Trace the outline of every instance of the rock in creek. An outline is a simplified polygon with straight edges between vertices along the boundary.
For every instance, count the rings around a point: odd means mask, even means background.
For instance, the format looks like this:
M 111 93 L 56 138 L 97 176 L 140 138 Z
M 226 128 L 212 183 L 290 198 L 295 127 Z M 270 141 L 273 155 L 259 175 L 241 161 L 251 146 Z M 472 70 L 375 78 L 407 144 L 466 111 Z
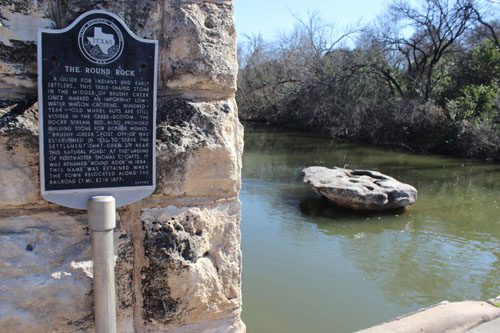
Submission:
M 314 166 L 303 169 L 305 183 L 312 185 L 314 191 L 324 196 L 336 205 L 347 208 L 357 210 L 378 210 L 376 211 L 395 209 L 405 207 L 414 203 L 417 197 L 417 191 L 413 186 L 400 182 L 393 178 L 376 171 L 364 170 L 353 170 L 335 167 L 331 169 L 325 167 Z

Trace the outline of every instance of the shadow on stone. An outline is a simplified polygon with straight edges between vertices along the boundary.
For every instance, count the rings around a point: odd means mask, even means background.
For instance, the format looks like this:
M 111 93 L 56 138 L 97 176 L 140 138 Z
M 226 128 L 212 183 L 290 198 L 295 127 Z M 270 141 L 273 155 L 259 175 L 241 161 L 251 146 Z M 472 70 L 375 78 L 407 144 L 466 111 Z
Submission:
M 300 201 L 299 207 L 302 214 L 314 217 L 339 218 L 357 219 L 369 217 L 391 216 L 395 214 L 403 214 L 405 210 L 404 208 L 400 208 L 386 211 L 356 211 L 337 206 L 324 197 L 319 195 L 310 195 Z

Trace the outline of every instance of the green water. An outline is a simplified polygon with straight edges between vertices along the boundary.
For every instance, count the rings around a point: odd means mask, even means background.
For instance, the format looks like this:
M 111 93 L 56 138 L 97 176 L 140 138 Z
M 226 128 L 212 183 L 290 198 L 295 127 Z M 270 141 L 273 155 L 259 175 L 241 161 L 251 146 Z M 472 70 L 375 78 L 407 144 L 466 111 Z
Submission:
M 473 161 L 430 155 L 415 155 L 370 147 L 340 143 L 302 133 L 246 128 L 241 199 L 243 206 L 242 235 L 243 265 L 243 317 L 249 333 L 282 333 L 349 332 L 361 329 L 445 300 L 454 301 L 467 299 L 482 300 L 500 295 L 500 166 Z M 313 194 L 308 185 L 302 183 L 301 169 L 312 165 L 375 169 L 415 186 L 419 190 L 417 203 L 401 213 L 354 214 L 336 209 Z

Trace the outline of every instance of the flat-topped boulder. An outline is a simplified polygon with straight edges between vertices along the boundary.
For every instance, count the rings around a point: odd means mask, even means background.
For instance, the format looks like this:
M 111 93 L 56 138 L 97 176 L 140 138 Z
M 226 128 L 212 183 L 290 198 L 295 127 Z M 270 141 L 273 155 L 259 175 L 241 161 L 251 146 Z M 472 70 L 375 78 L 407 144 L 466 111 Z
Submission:
M 417 195 L 417 190 L 413 186 L 399 181 L 391 177 L 376 171 L 366 170 L 353 170 L 334 167 L 333 169 L 317 166 L 314 166 L 303 169 L 304 177 L 304 182 L 311 185 L 315 192 L 324 196 L 338 206 L 356 210 L 362 210 L 367 211 L 374 210 L 378 211 L 402 208 L 412 204 L 416 201 Z

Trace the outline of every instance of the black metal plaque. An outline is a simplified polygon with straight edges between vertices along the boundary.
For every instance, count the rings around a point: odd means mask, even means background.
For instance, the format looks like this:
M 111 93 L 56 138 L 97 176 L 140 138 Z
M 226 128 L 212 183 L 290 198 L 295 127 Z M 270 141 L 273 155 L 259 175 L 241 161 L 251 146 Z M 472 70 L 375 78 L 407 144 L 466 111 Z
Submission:
M 118 206 L 138 200 L 152 193 L 156 187 L 155 168 L 156 91 L 157 73 L 157 42 L 139 38 L 133 34 L 119 17 L 106 11 L 94 10 L 81 15 L 67 28 L 60 30 L 38 30 L 38 49 L 41 183 L 42 195 L 49 201 L 73 208 L 84 208 L 89 197 L 95 195 L 114 195 Z

